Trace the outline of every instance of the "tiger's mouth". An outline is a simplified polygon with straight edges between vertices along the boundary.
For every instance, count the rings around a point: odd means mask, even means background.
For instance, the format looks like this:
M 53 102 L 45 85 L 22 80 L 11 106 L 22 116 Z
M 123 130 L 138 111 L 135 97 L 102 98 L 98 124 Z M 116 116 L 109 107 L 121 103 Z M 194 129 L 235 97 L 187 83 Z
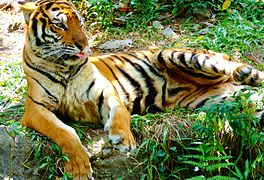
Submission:
M 73 58 L 74 56 L 77 60 L 77 58 L 83 60 L 86 58 L 86 54 L 82 52 L 80 53 L 79 53 L 74 54 Z

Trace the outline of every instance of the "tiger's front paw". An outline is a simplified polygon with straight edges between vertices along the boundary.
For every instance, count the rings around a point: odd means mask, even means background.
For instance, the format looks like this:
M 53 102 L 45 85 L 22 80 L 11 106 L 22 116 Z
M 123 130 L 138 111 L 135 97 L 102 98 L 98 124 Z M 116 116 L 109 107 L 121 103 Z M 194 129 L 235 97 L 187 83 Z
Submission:
M 67 172 L 73 175 L 74 180 L 92 180 L 94 179 L 92 175 L 93 174 L 93 170 L 92 170 L 89 158 L 90 156 L 89 154 L 84 147 L 83 147 L 71 152 L 69 157 L 70 159 L 70 161 L 65 164 Z
M 134 138 L 130 129 L 126 130 L 126 131 L 119 129 L 111 129 L 110 127 L 109 133 L 109 137 L 108 135 L 109 141 L 112 144 L 118 149 L 122 152 L 126 152 L 130 151 L 131 152 L 135 150 L 136 148 L 136 142 Z

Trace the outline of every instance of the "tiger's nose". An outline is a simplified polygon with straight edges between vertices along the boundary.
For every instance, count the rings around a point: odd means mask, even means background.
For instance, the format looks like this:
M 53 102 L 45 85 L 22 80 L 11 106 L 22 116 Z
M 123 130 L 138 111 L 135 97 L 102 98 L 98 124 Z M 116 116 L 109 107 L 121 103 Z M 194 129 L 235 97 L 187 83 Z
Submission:
M 81 50 L 79 51 L 83 51 L 86 47 L 87 45 L 88 44 L 84 43 L 75 42 L 75 46 L 79 49 Z

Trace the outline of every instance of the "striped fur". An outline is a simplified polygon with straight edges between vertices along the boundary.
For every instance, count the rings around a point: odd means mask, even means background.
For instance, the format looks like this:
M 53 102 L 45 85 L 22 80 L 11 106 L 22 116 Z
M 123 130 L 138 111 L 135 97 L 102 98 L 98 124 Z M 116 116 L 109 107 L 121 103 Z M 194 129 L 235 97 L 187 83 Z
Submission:
M 23 66 L 28 84 L 28 96 L 26 102 L 26 110 L 22 120 L 23 125 L 33 128 L 45 135 L 50 137 L 61 147 L 63 152 L 69 154 L 71 161 L 66 163 L 67 171 L 73 174 L 76 179 L 92 178 L 92 170 L 89 160 L 89 154 L 82 145 L 74 129 L 64 124 L 62 120 L 69 119 L 104 124 L 105 131 L 109 131 L 109 140 L 122 151 L 135 150 L 136 144 L 130 129 L 130 114 L 144 114 L 148 112 L 156 112 L 177 106 L 195 108 L 205 105 L 213 96 L 216 101 L 225 98 L 248 85 L 253 86 L 257 85 L 264 81 L 264 73 L 250 66 L 233 61 L 227 55 L 204 50 L 184 49 L 170 49 L 164 50 L 131 52 L 88 57 L 89 49 L 86 35 L 81 26 L 82 20 L 71 4 L 65 0 L 43 0 L 31 3 L 20 2 L 21 8 L 24 13 L 26 23 L 25 40 L 23 55 L 24 62 Z

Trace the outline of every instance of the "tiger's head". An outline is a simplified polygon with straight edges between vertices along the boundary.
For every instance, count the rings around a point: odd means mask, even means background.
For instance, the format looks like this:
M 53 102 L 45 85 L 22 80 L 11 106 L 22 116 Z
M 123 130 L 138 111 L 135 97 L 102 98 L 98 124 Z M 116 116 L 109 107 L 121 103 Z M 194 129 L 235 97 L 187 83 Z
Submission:
M 89 51 L 88 41 L 86 36 L 82 27 L 83 22 L 80 16 L 69 1 L 65 0 L 40 0 L 35 2 L 27 2 L 19 1 L 20 8 L 23 12 L 26 23 L 25 37 L 26 36 L 25 48 L 39 58 L 54 63 L 66 65 L 69 64 L 73 64 L 87 58 Z

